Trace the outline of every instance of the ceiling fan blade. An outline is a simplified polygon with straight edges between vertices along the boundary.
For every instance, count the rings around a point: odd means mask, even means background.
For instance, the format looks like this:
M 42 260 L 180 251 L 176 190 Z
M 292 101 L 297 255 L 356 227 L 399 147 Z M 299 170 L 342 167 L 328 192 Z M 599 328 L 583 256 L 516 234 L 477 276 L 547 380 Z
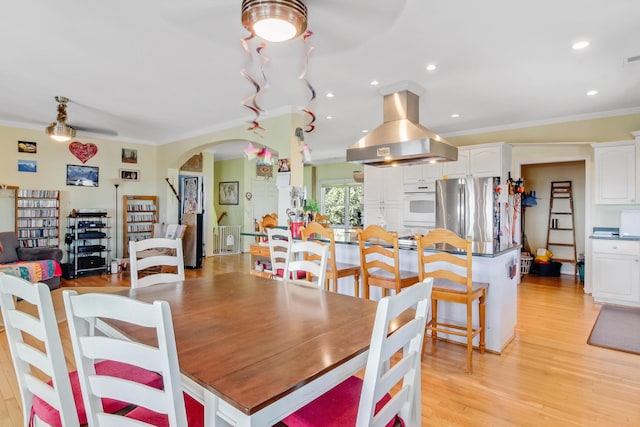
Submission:
M 72 127 L 79 132 L 85 132 L 95 134 L 100 134 L 110 136 L 118 136 L 118 132 L 111 129 L 102 128 L 85 126 L 72 124 L 68 125 Z

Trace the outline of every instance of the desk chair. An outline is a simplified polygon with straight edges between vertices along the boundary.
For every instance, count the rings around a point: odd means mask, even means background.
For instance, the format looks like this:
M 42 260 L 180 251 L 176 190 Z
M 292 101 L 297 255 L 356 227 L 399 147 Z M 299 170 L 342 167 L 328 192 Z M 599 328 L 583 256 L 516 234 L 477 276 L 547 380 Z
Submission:
M 479 349 L 482 354 L 485 349 L 485 302 L 488 283 L 472 282 L 472 241 L 461 238 L 451 231 L 444 229 L 433 229 L 426 236 L 416 235 L 415 239 L 417 243 L 419 275 L 421 280 L 430 277 L 434 278 L 434 284 L 431 298 L 432 302 L 432 316 L 427 325 L 427 330 L 431 331 L 431 337 L 435 345 L 439 332 L 457 336 L 466 337 L 467 355 L 467 372 L 472 374 L 472 360 L 473 340 L 475 336 L 479 335 Z M 466 304 L 466 322 L 463 326 L 449 323 L 442 323 L 438 321 L 438 301 Z M 474 328 L 473 323 L 473 303 L 478 299 L 479 313 L 478 326 Z M 425 252 L 425 249 L 437 249 L 446 248 L 460 251 L 462 255 L 456 255 L 443 251 Z
M 181 239 L 152 238 L 138 241 L 130 241 L 129 244 L 131 287 L 135 288 L 147 286 L 160 283 L 167 283 L 185 280 L 183 251 Z M 153 255 L 142 258 L 137 254 L 142 251 L 149 251 L 151 250 L 157 251 Z M 174 273 L 164 272 L 161 268 L 165 266 L 174 267 L 177 271 Z M 144 273 L 150 273 L 143 276 L 140 273 L 144 271 Z
M 397 295 L 404 288 L 413 285 L 419 281 L 417 272 L 400 270 L 399 259 L 398 237 L 396 232 L 389 232 L 377 225 L 371 225 L 358 232 L 358 238 L 360 250 L 360 264 L 363 280 L 364 298 L 369 300 L 370 286 L 378 286 L 382 288 L 383 296 L 387 296 L 388 289 L 394 289 Z
M 308 286 L 322 288 L 327 282 L 327 272 L 328 246 L 317 242 L 309 241 L 295 241 L 290 244 L 289 253 L 289 257 L 286 259 L 283 277 L 286 282 Z M 304 273 L 304 278 L 299 278 L 301 273 Z M 314 284 L 314 277 L 316 281 Z
M 421 359 L 426 321 L 429 309 L 432 283 L 433 279 L 428 279 L 405 289 L 393 296 L 384 298 L 379 302 L 371 338 L 371 343 L 363 380 L 353 376 L 286 418 L 282 421 L 289 427 L 373 426 L 378 427 L 384 426 L 391 427 L 400 422 L 409 427 L 417 427 L 421 425 Z M 388 336 L 390 323 L 406 310 L 416 307 L 413 319 Z M 397 392 L 392 395 L 391 390 L 395 388 Z
M 119 295 L 93 293 L 80 295 L 75 291 L 64 290 L 63 296 L 76 363 L 82 387 L 89 426 L 110 425 L 134 425 L 131 420 L 136 420 L 144 423 L 135 425 L 183 427 L 188 426 L 204 426 L 204 406 L 188 395 L 183 393 L 170 309 L 167 301 L 157 301 L 150 303 L 135 300 Z M 100 374 L 95 368 L 95 360 L 105 360 L 123 363 L 142 369 L 158 371 L 162 374 L 163 385 L 162 389 L 154 389 L 117 378 Z M 91 337 L 88 325 L 105 320 L 113 320 L 150 329 L 151 341 L 142 343 L 123 337 L 100 336 Z M 103 398 L 118 399 L 137 407 L 125 414 L 106 414 L 102 402 Z
M 44 424 L 57 427 L 69 427 L 87 424 L 87 417 L 82 397 L 77 371 L 68 372 L 49 287 L 42 283 L 31 283 L 20 278 L 0 273 L 0 304 L 5 325 L 7 338 L 21 396 L 24 426 Z M 98 372 L 135 381 L 157 388 L 162 387 L 162 377 L 154 372 L 136 368 L 118 363 L 104 361 L 95 365 Z M 128 404 L 117 400 L 108 399 L 103 402 L 106 412 L 115 412 L 123 410 Z M 17 297 L 23 301 L 16 305 Z
M 289 229 L 269 228 L 267 230 L 271 261 L 272 278 L 280 280 L 284 277 L 284 271 L 286 263 L 289 258 L 290 245 L 293 240 L 291 231 Z
M 329 279 L 332 283 L 332 291 L 337 293 L 338 285 L 338 279 L 343 277 L 354 276 L 354 296 L 359 298 L 359 289 L 360 265 L 337 262 L 336 257 L 334 230 L 330 228 L 326 228 L 322 225 L 315 222 L 311 222 L 305 227 L 301 229 L 301 236 L 303 241 L 310 240 L 323 239 L 328 241 L 329 252 L 329 256 L 327 264 L 327 280 L 324 288 L 329 291 Z

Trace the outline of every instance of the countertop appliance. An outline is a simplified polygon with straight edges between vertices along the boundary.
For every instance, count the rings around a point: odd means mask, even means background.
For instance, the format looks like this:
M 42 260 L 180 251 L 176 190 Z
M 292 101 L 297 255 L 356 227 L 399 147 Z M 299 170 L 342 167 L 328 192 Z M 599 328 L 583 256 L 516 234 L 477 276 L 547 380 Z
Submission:
M 501 236 L 501 216 L 507 222 L 506 214 L 500 205 L 498 188 L 500 181 L 499 177 L 480 178 L 467 176 L 460 178 L 440 180 L 436 180 L 436 227 L 448 229 L 454 232 L 464 239 L 470 237 L 473 241 L 473 252 L 491 254 L 507 249 L 511 244 L 511 236 Z
M 640 237 L 640 210 L 623 210 L 620 215 L 620 224 L 619 233 L 620 237 Z

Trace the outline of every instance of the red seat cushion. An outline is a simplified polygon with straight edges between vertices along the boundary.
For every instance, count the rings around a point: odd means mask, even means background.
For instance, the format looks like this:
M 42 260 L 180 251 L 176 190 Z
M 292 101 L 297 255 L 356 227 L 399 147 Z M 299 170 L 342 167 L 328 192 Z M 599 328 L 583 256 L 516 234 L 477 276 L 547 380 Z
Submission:
M 304 271 L 296 271 L 297 280 L 298 279 L 305 279 L 306 277 L 306 272 Z M 276 274 L 276 276 L 281 277 L 283 277 L 284 271 L 284 269 L 277 269 Z
M 163 388 L 162 376 L 157 373 L 127 364 L 113 361 L 104 361 L 95 364 L 97 374 L 111 376 L 126 379 L 140 383 L 159 389 Z M 35 414 L 42 420 L 48 424 L 55 427 L 62 427 L 58 410 L 52 407 L 47 402 L 34 395 L 31 417 Z M 80 382 L 77 371 L 72 371 L 69 374 L 75 405 L 77 409 L 79 421 L 81 425 L 87 423 L 87 419 L 86 412 L 81 392 Z M 104 412 L 114 413 L 129 406 L 129 403 L 110 399 L 102 399 Z
M 363 384 L 362 380 L 358 377 L 352 376 L 283 420 L 286 425 L 290 427 L 306 427 L 355 426 L 361 392 Z M 387 394 L 376 404 L 375 414 L 391 399 L 391 395 Z M 403 427 L 404 423 L 401 418 L 397 416 L 385 425 L 388 427 L 393 427 L 396 420 L 397 419 Z
M 187 415 L 187 425 L 190 427 L 200 427 L 204 426 L 204 406 L 192 397 L 186 393 L 183 393 L 185 402 L 185 407 Z M 169 426 L 167 415 L 158 413 L 142 407 L 137 407 L 127 414 L 126 417 L 147 423 L 159 427 Z

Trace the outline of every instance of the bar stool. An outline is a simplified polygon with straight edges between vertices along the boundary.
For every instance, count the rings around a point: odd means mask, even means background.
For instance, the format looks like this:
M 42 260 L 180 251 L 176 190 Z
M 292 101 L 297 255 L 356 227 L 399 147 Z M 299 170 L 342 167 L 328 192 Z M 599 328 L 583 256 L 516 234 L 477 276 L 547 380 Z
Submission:
M 428 277 L 434 277 L 434 282 L 431 296 L 432 304 L 432 314 L 431 319 L 427 324 L 427 330 L 431 331 L 431 338 L 435 344 L 439 332 L 457 336 L 466 337 L 467 355 L 467 372 L 472 374 L 472 362 L 473 340 L 479 334 L 479 349 L 482 354 L 485 349 L 485 302 L 488 283 L 472 282 L 472 241 L 461 238 L 451 231 L 444 229 L 434 229 L 424 236 L 418 235 L 414 236 L 417 243 L 419 276 L 421 281 Z M 438 322 L 438 301 L 466 304 L 466 321 L 465 325 Z M 478 299 L 479 313 L 478 327 L 473 328 L 472 305 Z M 453 249 L 462 253 L 454 254 L 437 249 Z M 425 253 L 425 249 L 436 249 L 436 251 Z
M 301 236 L 303 240 L 312 240 L 321 239 L 328 240 L 329 250 L 329 257 L 327 265 L 327 269 L 325 289 L 329 291 L 329 279 L 332 283 L 332 291 L 337 292 L 338 279 L 344 277 L 354 276 L 354 296 L 359 298 L 359 288 L 360 266 L 353 264 L 337 262 L 335 253 L 335 238 L 333 229 L 326 228 L 321 224 L 314 221 L 309 223 L 307 226 L 301 229 Z
M 370 286 L 377 286 L 382 288 L 383 296 L 387 296 L 389 288 L 395 290 L 396 294 L 400 293 L 401 289 L 416 284 L 419 280 L 417 272 L 400 270 L 399 263 L 399 257 L 398 236 L 396 232 L 389 232 L 377 225 L 371 225 L 362 230 L 357 231 L 360 250 L 360 264 L 363 280 L 364 298 L 369 300 Z

